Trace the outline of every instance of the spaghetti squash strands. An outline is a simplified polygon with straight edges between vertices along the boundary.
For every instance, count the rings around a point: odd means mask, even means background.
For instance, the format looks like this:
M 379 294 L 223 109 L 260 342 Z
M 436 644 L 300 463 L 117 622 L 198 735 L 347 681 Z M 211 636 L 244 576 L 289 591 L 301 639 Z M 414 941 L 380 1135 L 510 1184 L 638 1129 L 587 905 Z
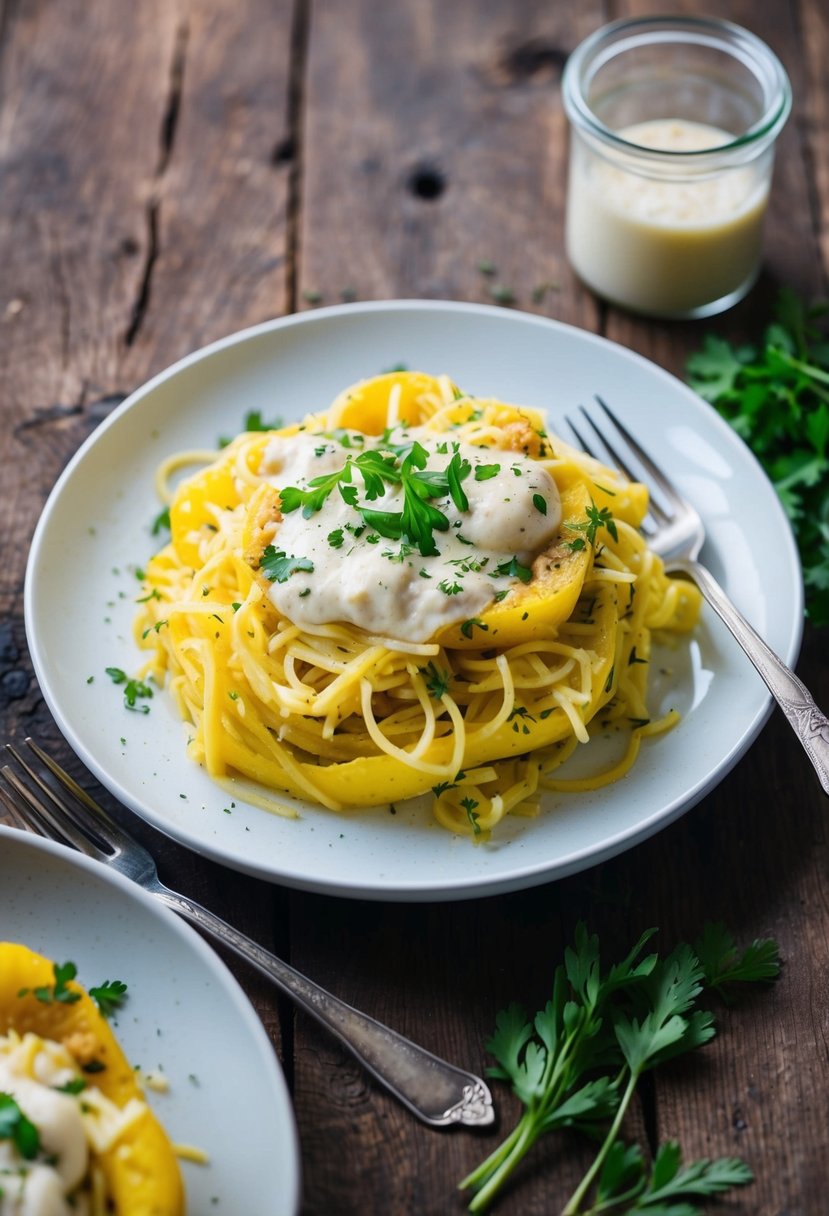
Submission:
M 475 839 L 485 839 L 505 815 L 537 813 L 540 789 L 551 787 L 551 774 L 589 737 L 592 722 L 635 722 L 626 757 L 610 770 L 565 786 L 588 789 L 623 775 L 633 762 L 647 721 L 647 674 L 652 630 L 688 631 L 698 618 L 699 594 L 691 584 L 670 580 L 637 529 L 647 507 L 647 492 L 549 433 L 539 412 L 463 394 L 447 377 L 395 371 L 341 392 L 328 411 L 279 431 L 242 435 L 174 490 L 162 483 L 161 492 L 171 503 L 172 541 L 148 564 L 136 630 L 155 678 L 168 680 L 180 711 L 193 727 L 189 753 L 216 779 L 241 779 L 333 809 L 367 808 L 429 793 L 438 823 Z M 162 480 L 191 457 L 166 460 Z

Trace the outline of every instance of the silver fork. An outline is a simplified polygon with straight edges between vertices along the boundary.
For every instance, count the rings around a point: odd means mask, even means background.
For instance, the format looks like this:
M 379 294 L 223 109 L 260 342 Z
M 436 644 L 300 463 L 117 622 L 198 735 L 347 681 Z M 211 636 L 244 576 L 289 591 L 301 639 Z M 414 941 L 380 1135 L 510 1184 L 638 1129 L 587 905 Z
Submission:
M 490 1090 L 480 1078 L 438 1058 L 401 1035 L 335 997 L 202 906 L 161 884 L 154 860 L 81 786 L 29 737 L 25 744 L 60 785 L 57 786 L 8 742 L 5 748 L 26 775 L 25 780 L 8 764 L 0 770 L 8 788 L 0 787 L 0 793 L 17 825 L 72 847 L 124 874 L 182 916 L 226 946 L 269 978 L 279 989 L 326 1028 L 362 1063 L 367 1070 L 422 1121 L 435 1129 L 461 1124 L 483 1128 L 495 1121 Z
M 825 792 L 829 794 L 829 719 L 821 712 L 805 685 L 780 659 L 740 613 L 708 570 L 697 560 L 705 539 L 704 525 L 696 509 L 679 493 L 674 485 L 602 399 L 597 396 L 596 401 L 613 429 L 609 436 L 605 428 L 600 428 L 585 408 L 580 406 L 581 415 L 610 458 L 625 475 L 634 480 L 642 480 L 633 468 L 629 453 L 633 454 L 650 482 L 657 488 L 660 498 L 650 497 L 649 513 L 642 527 L 650 547 L 665 560 L 665 571 L 692 579 L 736 639 L 767 685 L 809 757 Z M 607 462 L 607 457 L 589 444 L 569 417 L 567 422 L 585 453 Z

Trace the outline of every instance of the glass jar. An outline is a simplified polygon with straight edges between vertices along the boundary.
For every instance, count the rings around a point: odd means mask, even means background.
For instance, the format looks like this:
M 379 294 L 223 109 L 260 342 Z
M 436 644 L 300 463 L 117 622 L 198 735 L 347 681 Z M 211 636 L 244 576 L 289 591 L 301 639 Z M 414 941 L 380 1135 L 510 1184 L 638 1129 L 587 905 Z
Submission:
M 678 17 L 622 20 L 603 27 L 580 44 L 567 61 L 561 89 L 571 131 L 566 233 L 567 256 L 579 277 L 599 295 L 616 304 L 650 316 L 688 318 L 707 316 L 730 307 L 745 295 L 757 278 L 761 259 L 762 229 L 771 183 L 775 141 L 791 110 L 791 88 L 784 68 L 769 48 L 753 34 L 726 21 Z

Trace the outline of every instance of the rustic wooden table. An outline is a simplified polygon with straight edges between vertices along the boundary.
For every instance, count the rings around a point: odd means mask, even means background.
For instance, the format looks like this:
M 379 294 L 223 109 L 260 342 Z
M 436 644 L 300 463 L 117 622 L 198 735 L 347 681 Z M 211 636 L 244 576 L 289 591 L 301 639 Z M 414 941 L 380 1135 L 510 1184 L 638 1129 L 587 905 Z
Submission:
M 4 428 L 0 602 L 0 707 L 5 737 L 35 734 L 82 777 L 43 704 L 27 655 L 22 616 L 23 577 L 30 535 L 47 494 L 75 448 L 130 391 L 181 355 L 250 323 L 346 298 L 432 297 L 491 302 L 491 284 L 478 265 L 491 260 L 518 307 L 602 333 L 680 375 L 705 326 L 643 322 L 603 306 L 574 279 L 562 252 L 566 133 L 559 86 L 562 64 L 580 38 L 614 16 L 649 11 L 639 0 L 521 0 L 511 6 L 483 0 L 141 0 L 0 0 L 0 358 Z M 789 729 L 776 712 L 753 747 L 720 786 L 682 820 L 624 856 L 569 879 L 521 894 L 446 905 L 366 904 L 275 888 L 202 860 L 139 824 L 169 882 L 192 894 L 331 989 L 448 1058 L 479 1072 L 496 1011 L 514 997 L 537 1009 L 575 921 L 582 916 L 611 944 L 631 941 L 645 925 L 659 925 L 665 942 L 694 936 L 707 919 L 724 919 L 741 940 L 774 934 L 786 961 L 780 983 L 730 1012 L 727 1029 L 705 1052 L 655 1076 L 637 1113 L 644 1141 L 676 1137 L 688 1155 L 740 1154 L 756 1170 L 757 1183 L 729 1200 L 729 1212 L 814 1216 L 827 1210 L 826 1099 L 829 1082 L 829 900 L 825 798 Z M 428 1131 L 374 1085 L 337 1046 L 242 966 L 231 964 L 267 1026 L 292 1090 L 302 1149 L 305 1213 L 444 1213 L 464 1210 L 456 1181 L 497 1143 L 493 1136 Z M 781 281 L 812 297 L 824 291 L 829 260 L 829 12 L 823 0 L 772 5 L 733 0 L 716 8 L 768 40 L 793 79 L 795 111 L 780 142 L 764 277 L 749 299 L 715 325 L 727 337 L 754 333 Z M 525 1214 L 557 1212 L 588 1160 L 580 1145 L 550 1142 L 525 1164 L 498 1210 Z M 827 635 L 807 627 L 800 668 L 820 703 L 829 706 Z M 504 1127 L 518 1108 L 511 1096 L 495 1089 Z M 711 6 L 664 0 L 661 10 L 703 12 Z

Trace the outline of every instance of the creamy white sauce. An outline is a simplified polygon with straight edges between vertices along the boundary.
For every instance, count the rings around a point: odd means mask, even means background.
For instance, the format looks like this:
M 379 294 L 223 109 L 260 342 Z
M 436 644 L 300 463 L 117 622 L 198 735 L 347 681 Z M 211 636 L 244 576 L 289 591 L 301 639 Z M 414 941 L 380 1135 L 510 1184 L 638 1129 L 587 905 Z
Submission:
M 0 1093 L 11 1094 L 22 1112 L 38 1129 L 41 1152 L 36 1160 L 30 1161 L 20 1155 L 12 1140 L 0 1140 L 0 1216 L 79 1216 L 85 1209 L 82 1201 L 70 1203 L 68 1197 L 86 1176 L 89 1162 L 88 1149 L 79 1103 L 75 1098 L 55 1089 L 77 1075 L 63 1060 L 66 1054 L 60 1046 L 48 1044 L 53 1050 L 40 1051 L 34 1061 L 38 1080 L 25 1074 L 23 1063 L 29 1054 L 25 1047 L 9 1039 L 0 1039 Z
M 356 505 L 347 504 L 335 486 L 319 510 L 305 518 L 301 508 L 284 514 L 273 541 L 275 550 L 313 563 L 313 570 L 295 570 L 282 582 L 274 581 L 269 594 L 278 611 L 295 623 L 315 625 L 346 621 L 371 633 L 411 642 L 425 642 L 446 626 L 475 618 L 518 583 L 513 561 L 526 572 L 536 554 L 545 548 L 558 531 L 561 518 L 560 498 L 553 478 L 537 461 L 513 452 L 458 442 L 449 434 L 400 427 L 389 438 L 394 446 L 417 441 L 427 452 L 425 472 L 444 472 L 456 454 L 471 469 L 460 485 L 469 505 L 462 510 L 448 493 L 428 500 L 448 521 L 447 531 L 432 531 L 436 554 L 424 554 L 409 538 L 390 539 L 362 518 L 359 508 L 400 514 L 405 500 L 401 486 L 385 482 L 383 496 L 369 501 L 359 470 L 353 468 L 351 484 L 357 489 Z M 388 451 L 382 440 L 348 433 L 348 447 L 335 438 L 301 432 L 292 437 L 276 437 L 267 446 L 260 471 L 278 488 L 306 488 L 312 479 L 338 472 L 348 459 L 372 448 Z
M 572 140 L 566 235 L 568 255 L 579 277 L 600 294 L 620 304 L 653 315 L 682 315 L 740 289 L 756 271 L 761 252 L 762 226 L 768 198 L 771 172 L 770 154 L 754 162 L 714 172 L 695 172 L 692 165 L 681 180 L 662 178 L 621 161 L 611 162 L 581 140 Z M 734 137 L 720 128 L 676 118 L 639 123 L 622 129 L 617 134 L 638 146 L 676 153 L 712 150 L 732 141 Z

